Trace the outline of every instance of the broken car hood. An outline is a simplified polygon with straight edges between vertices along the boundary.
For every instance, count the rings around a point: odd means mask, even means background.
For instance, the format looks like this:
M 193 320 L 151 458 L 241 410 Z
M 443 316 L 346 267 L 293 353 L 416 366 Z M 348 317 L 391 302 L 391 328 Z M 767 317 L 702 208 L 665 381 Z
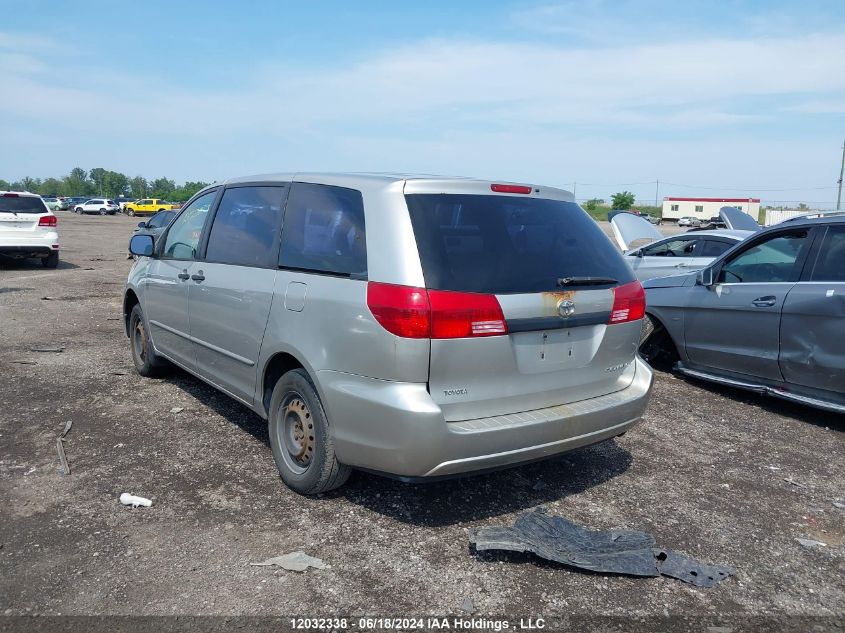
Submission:
M 629 245 L 638 240 L 647 239 L 653 241 L 661 239 L 664 237 L 656 227 L 646 220 L 640 217 L 630 213 L 618 213 L 610 221 L 615 241 L 622 251 L 627 251 L 630 247 Z
M 727 229 L 736 230 L 743 230 L 755 232 L 761 230 L 762 227 L 755 221 L 753 217 L 736 207 L 725 206 L 721 207 L 719 215 L 722 220 L 725 224 Z

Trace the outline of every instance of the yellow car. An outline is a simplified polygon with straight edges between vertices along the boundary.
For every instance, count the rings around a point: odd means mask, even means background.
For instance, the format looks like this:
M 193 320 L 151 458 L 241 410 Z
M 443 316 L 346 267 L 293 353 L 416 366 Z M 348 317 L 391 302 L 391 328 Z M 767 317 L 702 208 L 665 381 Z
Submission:
M 126 203 L 125 207 L 125 211 L 129 216 L 144 215 L 150 215 L 165 210 L 178 209 L 180 205 L 171 204 L 159 199 L 150 198 L 152 199 L 141 199 L 134 202 Z

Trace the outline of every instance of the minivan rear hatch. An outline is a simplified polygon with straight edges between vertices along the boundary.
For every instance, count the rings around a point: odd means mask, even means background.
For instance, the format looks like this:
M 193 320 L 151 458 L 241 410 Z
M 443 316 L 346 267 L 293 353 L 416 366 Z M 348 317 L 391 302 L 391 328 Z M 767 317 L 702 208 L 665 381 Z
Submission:
M 565 192 L 524 186 L 462 183 L 443 189 L 433 182 L 407 181 L 405 195 L 433 312 L 438 306 L 485 305 L 478 323 L 473 322 L 469 335 L 439 337 L 432 331 L 429 377 L 429 391 L 449 421 L 513 414 L 589 399 L 624 389 L 631 384 L 644 304 L 643 290 L 615 247 L 598 226 Z M 500 305 L 504 328 L 488 310 L 492 296 Z

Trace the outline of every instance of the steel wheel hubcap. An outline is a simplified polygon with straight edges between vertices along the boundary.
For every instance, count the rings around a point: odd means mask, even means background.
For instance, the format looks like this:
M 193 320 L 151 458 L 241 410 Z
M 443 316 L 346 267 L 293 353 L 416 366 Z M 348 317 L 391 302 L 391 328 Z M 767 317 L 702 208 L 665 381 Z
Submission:
M 284 443 L 284 448 L 291 463 L 298 470 L 304 471 L 310 465 L 314 449 L 314 430 L 313 420 L 309 408 L 298 394 L 294 394 L 287 399 L 280 412 L 282 420 L 282 435 Z

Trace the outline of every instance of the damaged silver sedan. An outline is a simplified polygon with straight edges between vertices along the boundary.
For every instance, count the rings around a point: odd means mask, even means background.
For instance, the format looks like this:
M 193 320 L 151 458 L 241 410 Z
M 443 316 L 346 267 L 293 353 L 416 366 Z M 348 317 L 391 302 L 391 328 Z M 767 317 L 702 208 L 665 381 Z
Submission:
M 748 215 L 734 207 L 723 207 L 720 213 L 722 223 L 728 228 L 716 230 L 694 230 L 665 238 L 656 227 L 642 217 L 627 213 L 616 213 L 610 220 L 614 240 L 623 252 L 627 261 L 640 281 L 702 269 L 743 240 L 760 230 L 760 226 Z M 633 244 L 651 239 L 649 243 L 633 248 Z
M 820 408 L 845 413 L 845 215 L 797 219 L 766 229 L 749 238 L 700 271 L 645 281 L 647 313 L 641 344 L 641 354 L 651 362 L 674 362 L 677 370 L 686 375 L 791 400 Z

